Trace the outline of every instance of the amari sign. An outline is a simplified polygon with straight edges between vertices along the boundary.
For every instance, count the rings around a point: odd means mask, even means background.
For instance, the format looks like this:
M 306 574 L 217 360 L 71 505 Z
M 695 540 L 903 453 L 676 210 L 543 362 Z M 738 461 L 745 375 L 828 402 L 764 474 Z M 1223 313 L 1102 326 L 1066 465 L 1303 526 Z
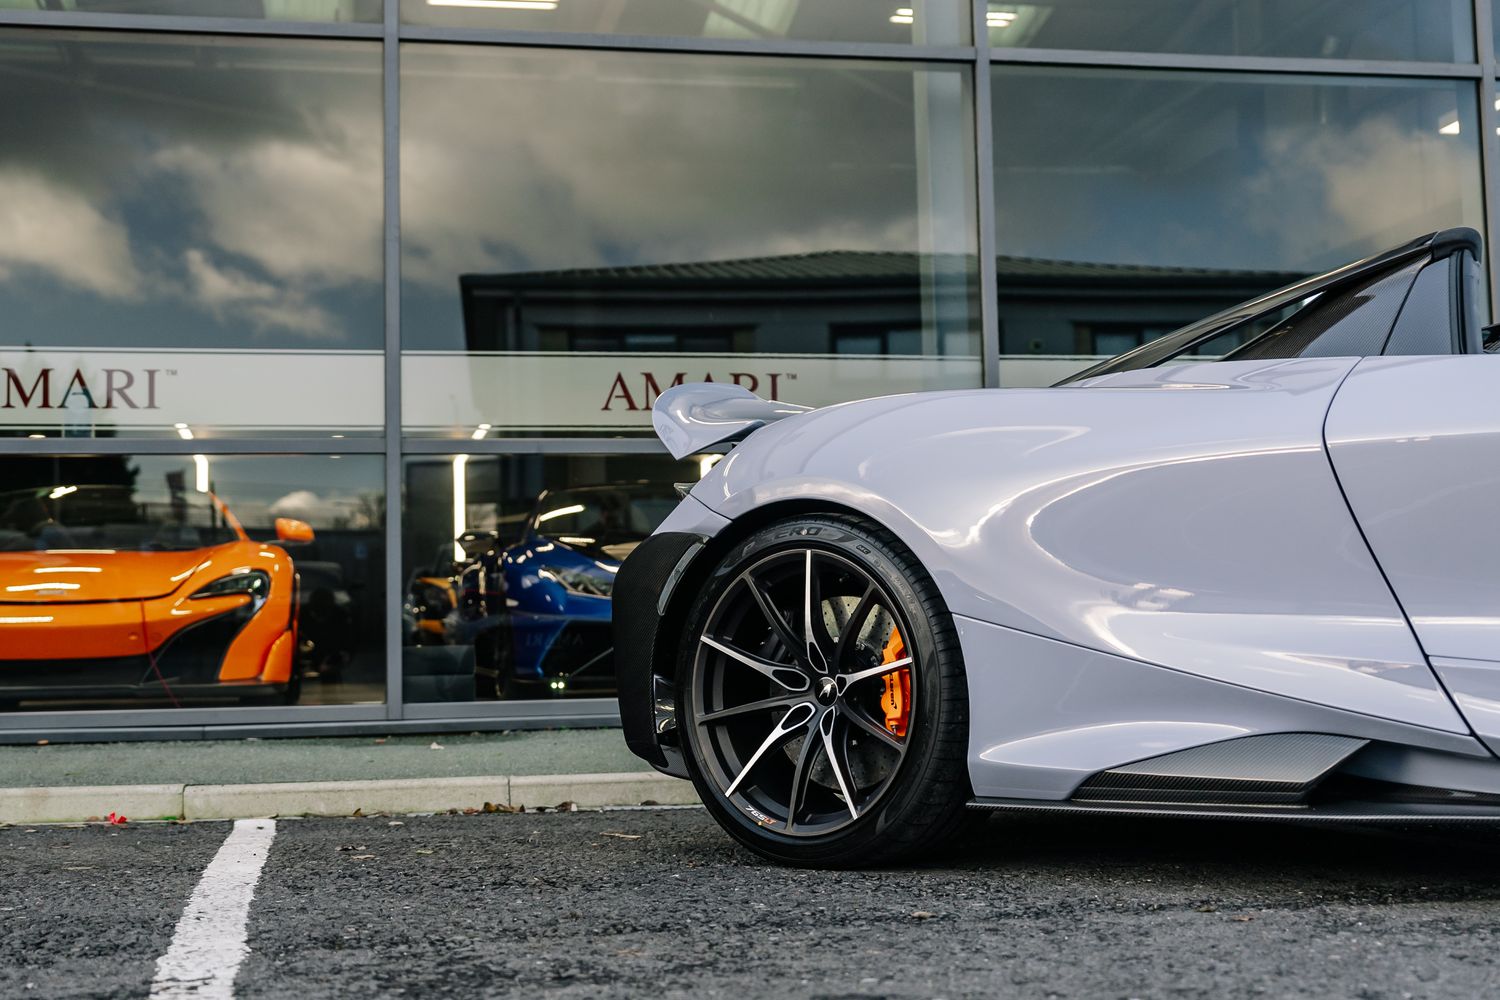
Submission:
M 100 350 L 79 348 L 0 352 L 0 426 L 61 430 L 69 434 L 94 435 L 125 431 L 181 427 L 288 432 L 325 429 L 379 429 L 382 425 L 382 355 L 378 352 L 303 352 Z
M 485 434 L 649 432 L 651 405 L 670 386 L 702 381 L 737 384 L 765 397 L 814 406 L 908 391 L 977 386 L 981 367 L 976 357 L 779 354 L 493 353 L 409 352 L 402 357 L 402 415 L 406 434 L 469 437 L 482 426 Z M 379 431 L 383 426 L 384 355 L 377 351 L 186 351 L 51 349 L 0 353 L 0 426 L 92 435 L 152 429 L 262 431 L 268 433 Z
M 407 352 L 403 357 L 403 423 L 409 432 L 448 434 L 484 429 L 526 431 L 606 432 L 650 429 L 650 410 L 657 397 L 670 386 L 703 381 L 737 384 L 768 398 L 815 406 L 880 395 L 929 389 L 974 387 L 980 383 L 979 358 L 959 357 L 784 354 L 770 355 L 497 352 L 483 353 Z

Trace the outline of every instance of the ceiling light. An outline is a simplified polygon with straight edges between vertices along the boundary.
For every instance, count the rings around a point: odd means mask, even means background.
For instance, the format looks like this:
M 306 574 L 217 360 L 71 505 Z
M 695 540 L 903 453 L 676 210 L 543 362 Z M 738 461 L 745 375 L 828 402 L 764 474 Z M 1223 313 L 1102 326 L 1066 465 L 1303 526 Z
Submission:
M 465 8 L 529 10 L 555 10 L 558 5 L 556 0 L 427 0 L 429 6 Z

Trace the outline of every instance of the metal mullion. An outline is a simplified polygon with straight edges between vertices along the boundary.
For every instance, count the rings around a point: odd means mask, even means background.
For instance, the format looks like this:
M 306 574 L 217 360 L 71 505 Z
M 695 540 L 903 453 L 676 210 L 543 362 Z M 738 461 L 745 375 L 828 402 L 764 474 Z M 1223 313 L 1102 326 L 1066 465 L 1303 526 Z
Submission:
M 401 450 L 407 455 L 500 454 L 533 455 L 544 454 L 666 454 L 666 448 L 654 437 L 641 437 L 635 438 L 610 437 L 606 438 L 571 437 L 567 438 L 495 438 L 475 441 L 467 438 L 406 438 L 401 443 Z
M 998 48 L 991 51 L 990 58 L 996 64 L 1039 65 L 1178 70 L 1243 73 L 1439 78 L 1477 78 L 1484 72 L 1479 62 L 1437 62 L 1350 60 L 1265 56 L 1246 56 L 1055 49 Z
M 994 192 L 994 143 L 992 109 L 991 50 L 988 37 L 986 0 L 972 0 L 972 28 L 976 52 L 973 87 L 974 131 L 976 150 L 976 206 L 978 218 L 978 254 L 981 328 L 982 386 L 999 387 L 999 325 L 998 290 L 996 270 L 998 255 Z
M 606 34 L 579 32 L 555 32 L 490 29 L 461 29 L 425 26 L 402 25 L 399 33 L 402 41 L 507 45 L 515 47 L 596 49 L 758 56 L 800 56 L 878 60 L 942 62 L 971 62 L 975 56 L 973 46 L 929 46 L 863 42 L 820 42 L 789 40 L 751 40 Z
M 12 455 L 199 454 L 379 454 L 385 450 L 385 444 L 377 437 L 332 439 L 326 438 L 196 438 L 191 440 L 171 439 L 101 437 L 85 438 L 49 438 L 0 438 L 0 458 Z
M 386 718 L 399 719 L 403 712 L 401 607 L 404 587 L 402 548 L 401 375 L 400 290 L 400 186 L 399 161 L 400 83 L 399 0 L 383 0 L 383 226 L 385 309 L 384 405 L 385 409 L 385 473 L 386 605 L 385 610 Z
M 380 24 L 350 22 L 308 22 L 198 16 L 0 10 L 0 27 L 19 27 L 61 29 L 99 29 L 138 32 L 249 35 L 295 37 L 376 39 L 383 37 Z
M 1500 177 L 1500 136 L 1496 133 L 1500 125 L 1500 116 L 1495 107 L 1497 61 L 1493 32 L 1493 11 L 1489 0 L 1474 0 L 1474 17 L 1476 53 L 1482 70 L 1478 95 L 1479 145 L 1486 244 L 1489 251 L 1487 265 L 1492 319 L 1500 313 L 1500 262 L 1496 261 L 1494 240 L 1500 232 Z

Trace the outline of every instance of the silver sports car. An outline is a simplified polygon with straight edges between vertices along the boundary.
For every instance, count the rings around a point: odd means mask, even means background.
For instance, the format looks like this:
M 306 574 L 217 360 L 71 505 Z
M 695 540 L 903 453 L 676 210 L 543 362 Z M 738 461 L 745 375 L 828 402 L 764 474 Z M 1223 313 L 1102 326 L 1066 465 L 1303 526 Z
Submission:
M 1164 337 L 1049 389 L 943 391 L 865 400 L 808 411 L 719 384 L 684 385 L 664 393 L 653 412 L 657 432 L 674 456 L 739 441 L 620 569 L 614 591 L 621 715 L 631 749 L 663 772 L 692 779 L 711 813 L 735 838 L 769 858 L 799 864 L 864 865 L 932 849 L 974 809 L 1202 815 L 1309 821 L 1500 820 L 1500 358 L 1484 353 L 1477 233 L 1452 229 L 1278 291 Z

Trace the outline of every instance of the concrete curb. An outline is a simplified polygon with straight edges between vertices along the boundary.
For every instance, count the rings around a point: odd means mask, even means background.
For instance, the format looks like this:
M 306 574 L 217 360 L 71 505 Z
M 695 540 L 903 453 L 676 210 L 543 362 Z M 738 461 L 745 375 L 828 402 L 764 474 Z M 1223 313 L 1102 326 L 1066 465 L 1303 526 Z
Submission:
M 83 821 L 113 812 L 135 819 L 223 820 L 272 816 L 348 816 L 354 813 L 427 813 L 494 805 L 540 807 L 572 802 L 581 807 L 626 806 L 648 802 L 669 805 L 697 803 L 693 784 L 652 772 L 626 773 L 495 776 L 210 785 L 159 784 L 147 785 L 27 787 L 0 789 L 0 823 L 15 824 Z

